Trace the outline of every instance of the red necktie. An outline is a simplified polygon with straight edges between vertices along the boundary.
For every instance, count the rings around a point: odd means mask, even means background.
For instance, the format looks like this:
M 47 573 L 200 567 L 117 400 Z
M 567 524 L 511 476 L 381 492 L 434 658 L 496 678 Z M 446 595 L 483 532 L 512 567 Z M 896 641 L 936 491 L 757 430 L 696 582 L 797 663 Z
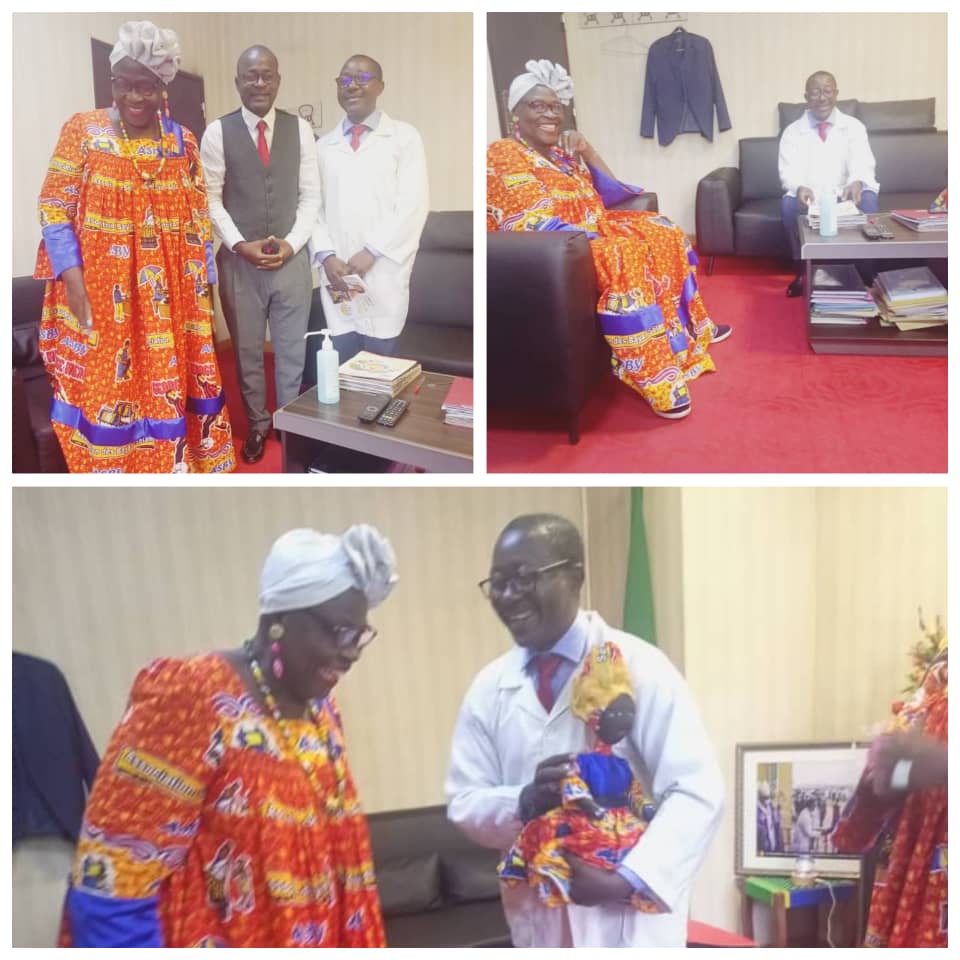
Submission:
M 269 165 L 269 150 L 265 136 L 266 121 L 260 120 L 257 124 L 258 136 L 257 149 L 263 164 L 265 167 Z
M 825 142 L 827 138 L 827 132 L 830 125 L 828 122 L 824 121 L 825 122 L 818 122 L 817 126 L 819 134 L 821 140 Z
M 350 132 L 351 136 L 351 147 L 353 151 L 357 151 L 359 147 L 361 138 L 364 132 L 371 128 L 369 128 L 363 124 L 357 124 L 351 128 Z
M 537 695 L 546 712 L 550 712 L 556 699 L 552 687 L 552 680 L 564 658 L 556 654 L 540 654 L 535 663 L 537 675 Z

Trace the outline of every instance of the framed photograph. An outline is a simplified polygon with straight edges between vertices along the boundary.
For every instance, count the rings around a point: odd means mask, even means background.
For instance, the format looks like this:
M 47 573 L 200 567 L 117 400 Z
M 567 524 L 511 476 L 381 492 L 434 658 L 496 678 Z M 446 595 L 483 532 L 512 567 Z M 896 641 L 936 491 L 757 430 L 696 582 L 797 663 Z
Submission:
M 738 744 L 736 750 L 736 845 L 735 870 L 738 875 L 789 875 L 798 856 L 811 857 L 818 876 L 859 877 L 861 861 L 860 855 L 837 854 L 831 838 L 841 813 L 853 793 L 865 766 L 868 745 L 861 743 L 806 743 L 766 744 Z

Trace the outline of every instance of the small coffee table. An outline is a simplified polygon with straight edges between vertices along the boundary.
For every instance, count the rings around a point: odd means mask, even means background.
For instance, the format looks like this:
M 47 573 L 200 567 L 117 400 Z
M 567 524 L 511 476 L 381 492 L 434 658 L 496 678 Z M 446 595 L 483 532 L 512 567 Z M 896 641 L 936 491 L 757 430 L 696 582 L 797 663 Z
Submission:
M 418 391 L 417 380 L 399 395 L 410 404 L 395 427 L 361 423 L 357 416 L 371 399 L 370 394 L 341 390 L 338 404 L 319 403 L 316 386 L 275 412 L 273 425 L 282 432 L 283 472 L 306 473 L 316 456 L 317 440 L 418 467 L 431 472 L 472 473 L 473 430 L 444 423 L 441 407 L 454 377 L 442 374 L 424 373 Z
M 810 321 L 810 301 L 813 269 L 816 263 L 824 261 L 889 260 L 942 260 L 945 266 L 947 257 L 947 231 L 920 232 L 912 230 L 885 214 L 870 215 L 888 227 L 895 236 L 892 240 L 870 241 L 865 238 L 858 227 L 841 229 L 835 237 L 823 238 L 807 224 L 805 215 L 800 217 L 801 256 L 806 268 L 806 292 L 808 316 L 808 341 L 814 352 L 837 354 L 870 354 L 942 356 L 947 354 L 947 326 L 942 326 L 912 331 L 883 326 L 874 318 L 864 326 L 815 324 Z M 946 269 L 939 278 L 946 285 Z

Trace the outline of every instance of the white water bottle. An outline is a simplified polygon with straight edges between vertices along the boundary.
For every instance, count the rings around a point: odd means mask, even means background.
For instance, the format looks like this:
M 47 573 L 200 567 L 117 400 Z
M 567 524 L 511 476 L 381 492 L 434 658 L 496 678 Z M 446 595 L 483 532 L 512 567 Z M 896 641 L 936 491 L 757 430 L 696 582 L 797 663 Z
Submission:
M 340 398 L 339 377 L 339 353 L 333 348 L 332 336 L 327 328 L 318 331 L 308 332 L 304 338 L 314 335 L 322 335 L 324 339 L 322 347 L 316 352 L 318 401 L 325 404 L 337 404 Z
M 819 195 L 820 221 L 819 234 L 823 237 L 832 237 L 838 234 L 837 216 L 837 202 L 835 188 L 829 185 L 822 188 Z

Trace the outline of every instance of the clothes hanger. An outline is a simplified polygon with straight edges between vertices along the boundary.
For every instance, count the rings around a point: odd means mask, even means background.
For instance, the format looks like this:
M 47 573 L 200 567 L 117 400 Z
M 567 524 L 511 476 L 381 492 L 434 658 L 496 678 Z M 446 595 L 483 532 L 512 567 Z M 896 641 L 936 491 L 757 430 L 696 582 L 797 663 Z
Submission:
M 648 51 L 649 47 L 625 30 L 624 32 L 603 43 L 601 48 L 603 52 L 609 53 L 620 56 L 644 56 Z

